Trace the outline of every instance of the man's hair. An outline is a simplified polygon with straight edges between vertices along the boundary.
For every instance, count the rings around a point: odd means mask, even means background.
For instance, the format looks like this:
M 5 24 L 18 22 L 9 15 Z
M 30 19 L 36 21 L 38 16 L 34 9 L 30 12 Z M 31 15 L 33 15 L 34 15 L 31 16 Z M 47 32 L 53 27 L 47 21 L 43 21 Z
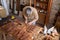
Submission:
M 27 10 L 32 11 L 31 8 L 27 8 L 26 10 L 27 12 Z
M 31 8 L 27 8 L 26 10 L 26 14 L 28 10 L 31 14 L 32 9 L 31 11 Z

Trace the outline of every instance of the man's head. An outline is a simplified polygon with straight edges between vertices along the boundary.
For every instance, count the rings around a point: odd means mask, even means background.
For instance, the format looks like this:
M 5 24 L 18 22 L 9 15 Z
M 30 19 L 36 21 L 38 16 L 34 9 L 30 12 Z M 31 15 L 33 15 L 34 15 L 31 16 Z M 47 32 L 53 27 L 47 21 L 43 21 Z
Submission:
M 26 11 L 27 14 L 31 14 L 32 12 L 31 8 L 27 8 Z

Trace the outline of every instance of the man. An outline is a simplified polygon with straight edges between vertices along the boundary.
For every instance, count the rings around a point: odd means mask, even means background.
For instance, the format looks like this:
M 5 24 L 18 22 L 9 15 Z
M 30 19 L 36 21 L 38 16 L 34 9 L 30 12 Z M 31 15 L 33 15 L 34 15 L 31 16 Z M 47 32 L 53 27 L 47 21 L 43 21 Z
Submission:
M 0 6 L 0 11 L 1 9 L 0 14 L 0 20 L 3 18 L 7 18 L 5 17 L 9 15 L 9 10 L 7 9 L 9 9 L 7 4 L 7 0 L 1 0 L 1 5 L 3 6 Z M 4 13 L 3 14 L 3 12 L 4 12 Z M 2 16 L 3 16 L 3 17 L 2 18 Z
M 37 20 L 38 20 L 38 13 L 36 9 L 30 6 L 25 6 L 27 7 L 24 7 L 23 11 L 23 15 L 25 19 L 25 23 L 29 24 L 30 25 L 35 25 Z
M 9 16 L 9 12 L 8 7 L 6 0 L 1 0 L 0 11 L 0 25 L 1 25 L 6 21 L 8 16 Z
M 10 15 L 9 14 L 9 10 L 7 9 L 9 9 L 7 4 L 7 0 L 1 0 L 1 4 L 3 8 L 4 8 L 6 12 L 6 16 Z

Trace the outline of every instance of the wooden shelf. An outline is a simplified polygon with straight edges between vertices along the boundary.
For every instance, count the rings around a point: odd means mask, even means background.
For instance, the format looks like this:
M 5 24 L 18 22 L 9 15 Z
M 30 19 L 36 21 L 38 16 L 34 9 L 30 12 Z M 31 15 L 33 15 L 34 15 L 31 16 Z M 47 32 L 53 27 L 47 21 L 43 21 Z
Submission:
M 45 24 L 48 24 L 49 20 L 49 17 L 51 9 L 52 4 L 52 0 L 34 0 L 34 7 L 38 10 L 39 14 L 40 13 L 42 12 L 39 12 L 40 10 L 44 10 L 43 14 L 47 14 L 45 16 L 46 18 L 42 20 L 45 20 Z M 38 15 L 40 16 L 42 15 Z
M 46 3 L 47 4 L 49 2 L 41 1 L 39 2 L 42 3 Z
M 44 1 L 38 0 L 36 0 L 37 2 L 42 3 L 48 3 L 48 0 Z

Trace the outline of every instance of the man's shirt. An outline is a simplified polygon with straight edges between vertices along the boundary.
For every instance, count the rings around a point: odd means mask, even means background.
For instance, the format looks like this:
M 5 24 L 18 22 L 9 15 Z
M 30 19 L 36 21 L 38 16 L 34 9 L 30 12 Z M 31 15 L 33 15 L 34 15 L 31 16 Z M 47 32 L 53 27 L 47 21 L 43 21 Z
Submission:
M 38 19 L 38 13 L 36 9 L 32 7 L 28 6 L 26 6 L 23 10 L 23 16 L 24 14 L 27 18 L 28 22 L 35 20 L 33 19 Z M 26 11 L 27 8 L 31 8 L 32 9 L 32 13 L 31 14 L 27 14 Z

